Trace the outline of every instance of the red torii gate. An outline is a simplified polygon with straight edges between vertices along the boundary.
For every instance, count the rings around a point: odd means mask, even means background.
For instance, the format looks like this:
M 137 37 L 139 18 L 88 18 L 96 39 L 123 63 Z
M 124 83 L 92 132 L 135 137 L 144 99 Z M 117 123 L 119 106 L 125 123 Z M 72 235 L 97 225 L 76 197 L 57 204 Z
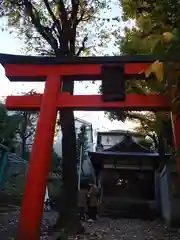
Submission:
M 128 56 L 120 57 L 109 57 L 67 58 L 60 60 L 50 57 L 31 57 L 0 54 L 0 61 L 5 68 L 6 75 L 10 81 L 46 81 L 45 84 L 44 94 L 39 94 L 31 96 L 11 96 L 7 97 L 6 104 L 7 109 L 12 110 L 40 110 L 37 126 L 28 173 L 27 182 L 21 212 L 19 234 L 19 240 L 35 240 L 39 239 L 40 221 L 42 215 L 44 198 L 50 161 L 56 120 L 57 110 L 67 108 L 75 110 L 113 110 L 119 108 L 123 110 L 153 110 L 160 111 L 165 110 L 171 111 L 171 106 L 158 94 L 148 95 L 128 94 L 125 101 L 105 102 L 100 95 L 79 96 L 75 95 L 74 96 L 60 92 L 62 81 L 77 80 L 101 80 L 101 76 L 102 65 L 110 64 L 111 66 L 119 64 L 124 67 L 125 78 L 130 79 L 138 78 L 143 79 L 146 77 L 142 73 L 148 68 L 151 63 L 160 58 L 145 56 L 138 56 L 132 57 Z M 176 147 L 180 147 L 180 117 L 177 121 L 173 121 L 174 137 Z M 180 174 L 180 163 L 178 169 Z

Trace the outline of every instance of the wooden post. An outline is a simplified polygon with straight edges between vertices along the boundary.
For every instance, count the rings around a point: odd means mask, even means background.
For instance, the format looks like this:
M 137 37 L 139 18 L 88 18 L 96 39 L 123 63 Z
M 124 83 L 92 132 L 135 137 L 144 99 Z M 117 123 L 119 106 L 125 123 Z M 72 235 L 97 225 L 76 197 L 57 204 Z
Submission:
M 173 131 L 174 139 L 175 148 L 179 153 L 180 149 L 180 115 L 177 115 L 171 114 L 171 118 Z M 177 158 L 178 171 L 179 179 L 180 177 L 180 157 L 178 160 Z
M 40 236 L 40 222 L 43 210 L 44 199 L 51 157 L 52 151 L 52 147 L 54 136 L 54 132 L 56 120 L 57 112 L 57 100 L 60 89 L 61 83 L 59 75 L 55 75 L 51 74 L 53 75 L 48 76 L 46 81 L 44 93 L 41 104 L 40 112 L 33 146 L 29 169 L 28 172 L 26 188 L 24 194 L 24 198 L 21 210 L 20 223 L 18 235 L 18 240 L 39 240 Z

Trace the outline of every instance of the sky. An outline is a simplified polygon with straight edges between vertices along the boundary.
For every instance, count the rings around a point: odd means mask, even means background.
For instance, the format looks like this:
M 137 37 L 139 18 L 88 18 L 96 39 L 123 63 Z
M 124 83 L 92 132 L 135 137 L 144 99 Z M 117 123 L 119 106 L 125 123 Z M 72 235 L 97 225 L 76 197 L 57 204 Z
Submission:
M 98 112 L 88 112 L 80 111 L 75 112 L 75 116 L 83 119 L 93 124 L 93 128 L 100 131 L 120 129 L 129 130 L 133 129 L 134 125 L 132 122 L 128 122 L 124 123 L 117 121 L 110 122 L 104 115 L 104 111 Z M 39 92 L 43 92 L 44 88 L 44 83 L 24 83 L 20 82 L 12 83 L 6 77 L 4 72 L 4 68 L 0 64 L 0 98 L 3 98 L 10 94 L 19 94 L 27 92 L 31 90 L 31 89 L 35 89 Z M 21 48 L 24 42 L 6 31 L 2 31 L 4 32 L 0 32 L 0 53 L 15 54 L 21 54 Z M 95 83 L 87 82 L 75 82 L 75 89 L 74 94 L 83 95 L 88 95 L 97 94 L 99 89 L 100 82 Z M 113 47 L 110 46 L 106 54 L 111 54 L 113 51 Z M 117 15 L 117 9 L 114 9 L 112 14 Z M 1 27 L 5 22 L 0 21 Z

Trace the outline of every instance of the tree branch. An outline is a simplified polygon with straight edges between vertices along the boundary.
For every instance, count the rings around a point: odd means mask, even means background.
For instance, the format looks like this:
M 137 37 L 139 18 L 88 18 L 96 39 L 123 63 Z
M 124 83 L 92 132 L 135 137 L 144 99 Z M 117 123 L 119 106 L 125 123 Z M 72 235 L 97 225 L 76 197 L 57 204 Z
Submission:
M 141 114 L 128 112 L 126 115 L 126 118 L 132 119 L 136 119 L 137 120 L 140 122 L 147 122 L 145 123 L 150 124 L 154 122 L 154 120 L 152 120 L 148 119 L 146 115 L 143 115 Z
M 79 22 L 81 22 L 82 21 L 85 14 L 85 9 L 83 9 L 80 16 L 77 20 L 76 26 L 77 24 L 78 26 Z
M 45 5 L 54 23 L 54 26 L 56 26 L 59 34 L 60 36 L 61 31 L 61 27 L 58 20 L 54 14 L 49 4 L 48 0 L 44 0 Z
M 77 17 L 79 5 L 79 0 L 71 0 L 72 9 L 71 14 L 71 19 L 70 17 L 71 21 L 69 27 L 70 34 L 69 38 L 70 42 L 70 50 L 74 56 L 75 52 L 75 43 L 76 35 L 77 21 Z
M 41 34 L 44 39 L 49 43 L 51 47 L 55 50 L 58 48 L 58 45 L 56 40 L 53 36 L 49 28 L 41 25 L 40 20 L 38 16 L 38 13 L 35 7 L 34 7 L 30 1 L 26 0 L 24 0 L 24 5 L 28 14 L 31 19 L 32 23 L 40 34 Z M 35 11 L 35 15 L 34 13 Z
M 77 24 L 77 16 L 79 4 L 79 0 L 71 0 L 72 7 L 72 11 L 71 16 L 73 26 Z
M 48 0 L 44 0 L 45 5 L 53 21 L 56 22 L 57 20 L 49 4 Z
M 34 129 L 34 131 L 30 131 L 30 132 L 22 138 L 25 140 L 31 136 L 35 131 Z
M 60 16 L 61 22 L 62 20 L 62 26 L 65 22 L 66 24 L 68 20 L 67 14 L 67 10 L 66 12 L 65 6 L 63 0 L 59 0 L 58 3 L 58 8 Z
M 50 44 L 49 38 L 45 32 L 43 27 L 40 23 L 40 21 L 38 21 L 33 12 L 33 8 L 37 13 L 37 10 L 33 7 L 32 3 L 27 0 L 24 0 L 24 4 L 27 12 L 28 12 L 28 14 L 31 18 L 32 22 L 37 29 L 40 34 L 44 37 L 46 41 Z
M 76 56 L 79 56 L 81 53 L 82 52 L 85 50 L 85 43 L 86 43 L 88 39 L 87 35 L 86 38 L 85 36 L 82 42 L 82 48 L 81 46 L 76 54 Z

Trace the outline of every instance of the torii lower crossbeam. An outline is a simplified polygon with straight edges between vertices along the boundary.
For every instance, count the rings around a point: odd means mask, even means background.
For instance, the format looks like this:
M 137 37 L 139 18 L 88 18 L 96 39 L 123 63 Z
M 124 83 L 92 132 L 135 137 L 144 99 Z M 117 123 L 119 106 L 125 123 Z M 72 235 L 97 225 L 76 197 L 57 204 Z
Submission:
M 130 94 L 126 97 L 126 101 L 110 102 L 103 102 L 101 95 L 70 95 L 67 93 L 59 93 L 56 102 L 56 108 L 60 110 L 69 108 L 74 110 L 93 111 L 110 110 L 117 109 L 121 108 L 121 110 L 141 110 L 139 111 L 146 110 L 153 110 L 160 111 L 165 110 L 167 111 L 171 109 L 171 106 L 167 103 L 163 97 L 157 94 L 147 95 L 134 94 Z M 37 95 L 29 96 L 11 96 L 7 97 L 6 106 L 9 110 L 13 110 L 17 109 L 24 110 L 39 110 L 43 99 L 42 93 Z

